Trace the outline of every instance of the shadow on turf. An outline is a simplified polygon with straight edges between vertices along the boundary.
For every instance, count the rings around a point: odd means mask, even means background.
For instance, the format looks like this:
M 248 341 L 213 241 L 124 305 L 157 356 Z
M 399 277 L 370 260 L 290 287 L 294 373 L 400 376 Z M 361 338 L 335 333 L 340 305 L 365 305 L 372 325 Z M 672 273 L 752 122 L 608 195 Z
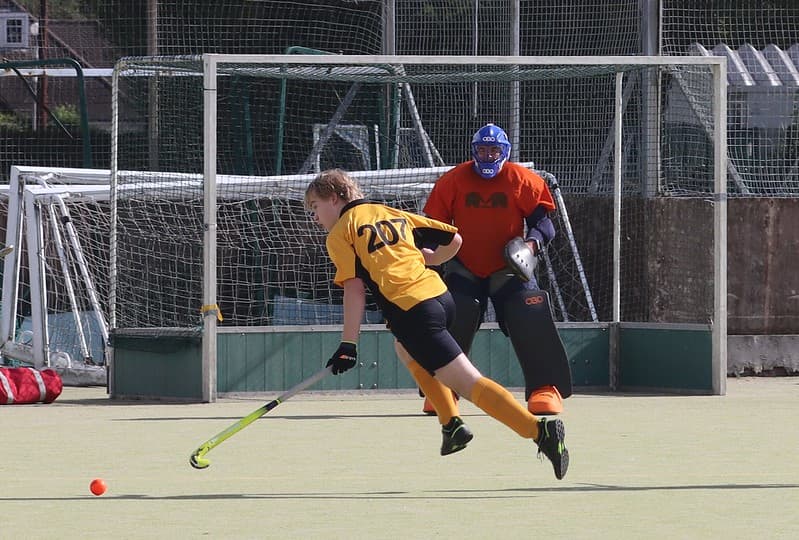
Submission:
M 59 405 L 84 405 L 95 406 L 99 405 L 106 406 L 119 406 L 140 405 L 144 406 L 171 405 L 185 405 L 194 403 L 186 400 L 169 400 L 165 399 L 161 400 L 133 399 L 111 399 L 104 395 L 103 397 L 66 399 L 58 398 L 52 403 Z
M 272 419 L 295 420 L 332 420 L 344 418 L 357 418 L 372 419 L 395 418 L 429 418 L 429 416 L 419 413 L 414 413 L 410 414 L 352 414 L 330 415 L 301 415 L 291 416 L 271 415 L 267 414 L 258 420 Z M 189 417 L 148 417 L 115 419 L 114 421 L 171 421 L 194 420 L 238 420 L 242 417 L 232 416 L 216 416 L 212 417 L 204 416 L 193 416 Z M 472 416 L 484 416 L 483 412 L 482 413 L 462 414 L 460 416 L 464 418 Z
M 509 488 L 494 490 L 479 489 L 459 490 L 431 490 L 416 494 L 400 491 L 385 491 L 354 493 L 284 493 L 242 494 L 228 493 L 155 496 L 139 494 L 106 495 L 101 499 L 120 500 L 229 500 L 252 499 L 287 499 L 354 500 L 363 499 L 367 500 L 376 498 L 417 500 L 440 499 L 485 499 L 522 498 L 532 493 L 575 492 L 616 492 L 661 491 L 724 490 L 795 489 L 799 489 L 799 484 L 712 484 L 649 486 L 630 486 L 587 484 L 572 485 L 574 486 Z M 0 497 L 0 501 L 55 501 L 82 500 L 100 498 L 89 495 L 68 497 Z

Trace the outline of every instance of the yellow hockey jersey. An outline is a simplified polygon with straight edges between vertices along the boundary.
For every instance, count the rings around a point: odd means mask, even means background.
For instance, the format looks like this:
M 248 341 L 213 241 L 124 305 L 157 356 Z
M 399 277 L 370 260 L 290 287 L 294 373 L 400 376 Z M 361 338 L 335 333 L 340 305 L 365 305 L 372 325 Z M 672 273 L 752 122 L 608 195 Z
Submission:
M 448 289 L 437 272 L 426 267 L 420 248 L 425 245 L 448 245 L 457 231 L 456 227 L 425 217 L 361 199 L 349 203 L 342 209 L 340 217 L 327 236 L 326 244 L 328 252 L 336 268 L 334 282 L 338 285 L 349 279 L 357 277 L 362 279 L 375 298 L 379 306 L 385 310 L 388 304 L 394 304 L 406 312 L 421 301 L 441 295 Z

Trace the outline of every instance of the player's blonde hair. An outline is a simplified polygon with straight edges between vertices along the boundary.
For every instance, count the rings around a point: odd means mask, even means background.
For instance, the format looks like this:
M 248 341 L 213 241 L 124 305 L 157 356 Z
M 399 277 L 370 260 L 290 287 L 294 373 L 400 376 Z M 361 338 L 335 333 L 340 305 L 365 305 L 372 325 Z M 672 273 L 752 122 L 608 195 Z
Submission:
M 342 169 L 335 168 L 323 171 L 309 184 L 305 192 L 304 202 L 307 209 L 309 206 L 309 200 L 312 195 L 316 195 L 322 199 L 328 199 L 334 195 L 338 195 L 341 199 L 347 202 L 364 198 L 362 191 L 355 180 L 353 179 Z

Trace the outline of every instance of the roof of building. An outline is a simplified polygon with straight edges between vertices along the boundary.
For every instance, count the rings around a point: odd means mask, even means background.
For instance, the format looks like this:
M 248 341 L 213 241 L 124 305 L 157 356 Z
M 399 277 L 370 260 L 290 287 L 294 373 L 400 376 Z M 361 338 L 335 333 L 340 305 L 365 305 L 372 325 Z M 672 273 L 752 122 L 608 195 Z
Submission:
M 793 45 L 786 51 L 774 44 L 770 44 L 758 51 L 752 44 L 745 44 L 734 50 L 725 44 L 718 44 L 710 50 L 698 43 L 693 43 L 689 50 L 689 54 L 705 56 L 723 56 L 727 58 L 728 85 L 739 87 L 799 87 L 799 43 Z
M 57 46 L 65 51 L 65 56 L 74 58 L 79 61 L 84 68 L 90 68 L 113 67 L 119 56 L 112 44 L 103 37 L 98 21 L 90 20 L 49 20 L 47 28 L 50 39 L 48 45 L 52 47 Z

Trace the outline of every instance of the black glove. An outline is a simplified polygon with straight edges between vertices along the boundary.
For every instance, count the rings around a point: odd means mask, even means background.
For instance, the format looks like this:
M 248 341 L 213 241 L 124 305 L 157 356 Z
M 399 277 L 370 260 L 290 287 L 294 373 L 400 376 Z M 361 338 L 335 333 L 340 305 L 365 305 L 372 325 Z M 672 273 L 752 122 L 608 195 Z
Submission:
M 327 363 L 326 366 L 332 366 L 332 373 L 335 375 L 345 372 L 355 366 L 357 357 L 356 344 L 352 342 L 342 341 L 336 351 Z

